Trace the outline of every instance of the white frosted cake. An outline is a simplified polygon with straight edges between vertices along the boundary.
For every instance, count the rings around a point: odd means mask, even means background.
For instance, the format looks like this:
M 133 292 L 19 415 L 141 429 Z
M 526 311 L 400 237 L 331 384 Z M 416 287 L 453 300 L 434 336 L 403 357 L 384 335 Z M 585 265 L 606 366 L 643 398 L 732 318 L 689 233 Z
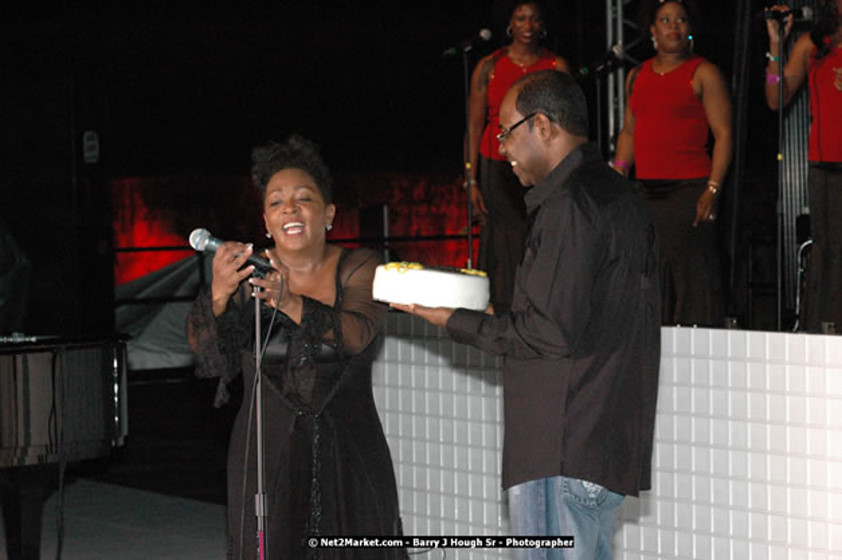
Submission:
M 417 304 L 429 307 L 439 307 L 462 308 L 483 311 L 487 308 L 489 301 L 489 280 L 485 272 L 471 269 L 466 269 L 435 267 L 430 268 L 417 263 L 393 262 L 377 267 L 373 283 L 373 297 L 377 300 L 391 303 L 408 304 Z

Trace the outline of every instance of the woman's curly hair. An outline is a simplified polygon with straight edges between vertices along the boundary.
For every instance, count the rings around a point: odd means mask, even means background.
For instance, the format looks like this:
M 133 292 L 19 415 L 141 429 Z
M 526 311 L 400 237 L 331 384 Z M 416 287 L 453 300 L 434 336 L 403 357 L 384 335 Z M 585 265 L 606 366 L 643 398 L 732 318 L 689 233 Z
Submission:
M 320 154 L 318 146 L 311 141 L 298 135 L 294 134 L 281 144 L 273 141 L 253 149 L 252 156 L 251 178 L 254 184 L 261 192 L 265 196 L 267 184 L 274 175 L 280 171 L 293 168 L 302 170 L 310 175 L 319 189 L 326 204 L 331 204 L 333 199 L 332 188 L 332 179 L 329 169 Z

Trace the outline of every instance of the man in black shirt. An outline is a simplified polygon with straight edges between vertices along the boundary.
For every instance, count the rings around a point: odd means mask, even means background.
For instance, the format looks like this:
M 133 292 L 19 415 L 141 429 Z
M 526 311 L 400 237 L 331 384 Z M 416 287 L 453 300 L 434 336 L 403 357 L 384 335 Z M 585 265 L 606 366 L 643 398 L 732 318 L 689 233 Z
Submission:
M 575 548 L 534 551 L 521 549 L 519 558 L 611 559 L 616 510 L 624 497 L 649 488 L 660 353 L 660 314 L 656 238 L 649 213 L 634 191 L 634 184 L 611 170 L 601 159 L 598 148 L 587 141 L 587 109 L 582 91 L 569 75 L 551 71 L 532 73 L 519 80 L 505 96 L 501 109 L 500 152 L 506 156 L 523 185 L 534 187 L 524 194 L 530 223 L 525 255 L 517 271 L 511 312 L 499 315 L 457 309 L 396 306 L 445 327 L 454 339 L 504 357 L 504 411 L 503 488 L 508 490 L 511 531 L 519 535 L 573 535 Z

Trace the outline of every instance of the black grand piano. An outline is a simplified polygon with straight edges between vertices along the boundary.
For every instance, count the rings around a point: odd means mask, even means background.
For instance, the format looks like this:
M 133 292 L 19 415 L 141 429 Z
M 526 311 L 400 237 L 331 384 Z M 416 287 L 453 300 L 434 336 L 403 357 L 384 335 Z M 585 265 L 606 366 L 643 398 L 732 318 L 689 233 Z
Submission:
M 0 488 L 9 560 L 34 560 L 39 559 L 43 505 L 49 481 L 62 475 L 68 463 L 107 456 L 114 446 L 122 445 L 128 432 L 126 385 L 126 342 L 119 338 L 95 339 L 67 339 L 56 337 L 31 337 L 14 335 L 0 338 Z

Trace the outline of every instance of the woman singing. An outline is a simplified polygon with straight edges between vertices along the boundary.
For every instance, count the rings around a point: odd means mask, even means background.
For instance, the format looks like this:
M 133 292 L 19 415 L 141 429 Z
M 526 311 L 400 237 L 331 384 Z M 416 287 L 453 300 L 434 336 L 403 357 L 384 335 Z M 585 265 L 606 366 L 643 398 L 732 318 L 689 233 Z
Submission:
M 188 320 L 189 341 L 197 356 L 197 375 L 221 377 L 216 406 L 227 400 L 226 384 L 242 370 L 247 395 L 237 417 L 231 439 L 228 462 L 228 559 L 254 559 L 257 549 L 255 504 L 256 486 L 254 315 L 254 297 L 259 298 L 266 347 L 262 357 L 264 449 L 266 493 L 266 533 L 269 558 L 405 559 L 405 549 L 311 549 L 305 543 L 311 535 L 358 536 L 392 536 L 402 534 L 392 460 L 373 399 L 370 370 L 382 337 L 386 307 L 371 300 L 372 279 L 380 258 L 365 248 L 352 251 L 325 242 L 335 216 L 329 172 L 313 144 L 295 135 L 282 144 L 273 143 L 253 151 L 252 179 L 263 195 L 264 224 L 275 245 L 267 253 L 274 270 L 261 279 L 251 277 L 254 267 L 245 262 L 252 253 L 251 245 L 227 241 L 215 252 L 211 288 L 198 295 Z

